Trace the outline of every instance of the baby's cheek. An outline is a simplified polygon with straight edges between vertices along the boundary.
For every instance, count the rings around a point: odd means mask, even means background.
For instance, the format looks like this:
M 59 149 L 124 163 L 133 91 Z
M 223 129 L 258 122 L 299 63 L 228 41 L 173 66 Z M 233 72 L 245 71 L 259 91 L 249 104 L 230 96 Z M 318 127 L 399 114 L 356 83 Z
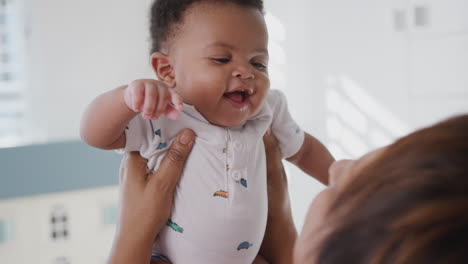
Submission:
M 197 105 L 200 98 L 203 98 L 203 96 L 199 95 L 200 92 L 196 89 L 193 88 L 195 87 L 183 87 L 185 88 L 180 87 L 177 91 L 181 98 L 182 98 L 184 103 L 191 105 Z
M 266 99 L 266 94 L 262 96 L 255 96 L 255 98 L 252 98 L 251 103 L 251 113 L 249 117 L 250 118 L 254 116 L 260 111 L 263 104 L 265 103 Z
M 257 93 L 255 97 L 256 105 L 259 107 L 265 103 L 267 97 L 268 89 L 264 89 L 264 90 L 257 91 Z
M 264 96 L 266 96 L 267 93 L 270 88 L 270 84 L 269 79 L 265 78 L 262 78 L 257 85 L 257 93 L 259 93 L 263 95 Z
M 257 85 L 260 89 L 267 90 L 270 88 L 270 80 L 268 74 L 269 73 L 261 73 L 261 74 L 258 79 L 258 83 Z

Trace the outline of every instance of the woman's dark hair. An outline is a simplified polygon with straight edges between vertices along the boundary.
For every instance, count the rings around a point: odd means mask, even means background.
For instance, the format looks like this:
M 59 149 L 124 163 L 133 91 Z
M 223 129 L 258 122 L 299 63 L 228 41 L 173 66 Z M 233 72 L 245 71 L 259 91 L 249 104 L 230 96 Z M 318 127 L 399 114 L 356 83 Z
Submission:
M 444 121 L 428 128 L 422 129 L 402 138 L 387 148 L 363 169 L 356 172 L 351 183 L 342 190 L 328 211 L 333 231 L 324 239 L 318 254 L 318 263 L 325 264 L 358 263 L 363 264 L 389 264 L 468 263 L 468 114 Z
M 184 13 L 189 7 L 195 3 L 203 2 L 222 3 L 233 3 L 242 6 L 256 8 L 263 14 L 263 0 L 155 0 L 151 8 L 150 21 L 150 32 L 152 44 L 151 52 L 160 51 L 162 43 L 164 43 L 175 31 L 175 26 L 183 22 L 183 17 Z

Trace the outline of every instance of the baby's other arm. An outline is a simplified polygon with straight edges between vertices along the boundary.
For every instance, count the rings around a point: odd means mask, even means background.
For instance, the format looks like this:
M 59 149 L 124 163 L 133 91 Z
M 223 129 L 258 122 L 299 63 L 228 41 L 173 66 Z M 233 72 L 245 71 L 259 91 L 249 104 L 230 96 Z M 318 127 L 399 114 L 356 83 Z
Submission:
M 125 135 L 124 130 L 129 121 L 138 114 L 128 107 L 127 106 L 124 100 L 124 93 L 128 86 L 123 86 L 100 95 L 95 99 L 91 103 L 87 108 L 82 118 L 80 132 L 81 137 L 87 144 L 100 149 L 117 149 L 125 147 Z
M 103 149 L 117 149 L 124 148 L 126 142 L 125 129 L 130 120 L 135 117 L 138 113 L 143 112 L 143 119 L 157 119 L 163 114 L 173 119 L 177 119 L 180 111 L 182 110 L 182 100 L 176 93 L 172 91 L 162 82 L 155 80 L 137 80 L 132 82 L 127 86 L 120 87 L 105 93 L 99 96 L 89 105 L 82 118 L 80 134 L 82 139 L 88 144 L 95 147 Z M 168 104 L 172 102 L 172 105 Z
M 335 160 L 331 154 L 328 150 L 319 140 L 307 133 L 304 133 L 304 141 L 299 151 L 294 155 L 286 159 L 292 163 L 299 167 L 301 170 L 310 175 L 322 183 L 328 186 L 329 179 L 328 170 L 330 166 Z

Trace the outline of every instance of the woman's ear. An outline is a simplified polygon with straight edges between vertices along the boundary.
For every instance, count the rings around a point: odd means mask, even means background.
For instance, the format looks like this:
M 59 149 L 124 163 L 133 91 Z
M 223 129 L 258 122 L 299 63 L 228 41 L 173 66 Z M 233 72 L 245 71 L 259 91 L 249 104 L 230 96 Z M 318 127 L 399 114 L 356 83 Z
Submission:
M 159 80 L 163 82 L 171 88 L 174 88 L 176 84 L 175 79 L 174 70 L 169 59 L 168 55 L 164 54 L 160 52 L 154 52 L 151 56 L 151 61 L 152 67 L 155 73 Z

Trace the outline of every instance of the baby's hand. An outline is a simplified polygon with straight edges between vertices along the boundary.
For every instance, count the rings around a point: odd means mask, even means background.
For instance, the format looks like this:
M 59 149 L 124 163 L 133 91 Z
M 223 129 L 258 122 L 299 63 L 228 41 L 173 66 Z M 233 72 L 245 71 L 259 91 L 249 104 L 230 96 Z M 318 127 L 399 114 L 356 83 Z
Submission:
M 149 119 L 156 120 L 163 114 L 169 118 L 175 120 L 179 118 L 179 113 L 183 108 L 183 100 L 178 94 L 162 82 L 157 80 L 147 79 L 143 79 L 141 80 L 136 80 L 131 82 L 125 90 L 124 95 L 124 100 L 127 106 L 135 112 L 143 112 L 143 119 Z

